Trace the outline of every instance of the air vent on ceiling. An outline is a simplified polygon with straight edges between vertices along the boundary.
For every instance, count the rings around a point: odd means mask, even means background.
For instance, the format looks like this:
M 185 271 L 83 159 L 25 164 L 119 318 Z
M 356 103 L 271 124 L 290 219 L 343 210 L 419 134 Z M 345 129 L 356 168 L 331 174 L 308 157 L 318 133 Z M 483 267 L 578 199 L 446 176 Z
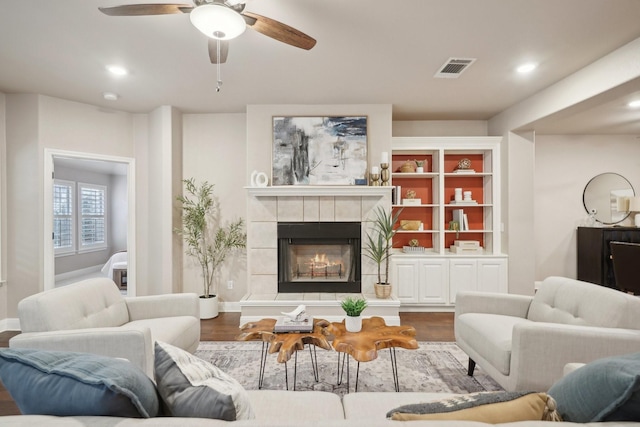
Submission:
M 439 78 L 455 78 L 459 77 L 461 73 L 467 69 L 476 59 L 474 58 L 449 58 L 440 68 L 434 77 Z

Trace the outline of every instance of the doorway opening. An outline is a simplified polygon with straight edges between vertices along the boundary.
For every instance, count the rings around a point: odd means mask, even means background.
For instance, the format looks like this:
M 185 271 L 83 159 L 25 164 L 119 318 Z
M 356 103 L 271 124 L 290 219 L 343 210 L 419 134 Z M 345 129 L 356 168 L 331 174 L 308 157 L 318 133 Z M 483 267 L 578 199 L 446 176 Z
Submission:
M 129 158 L 45 149 L 44 220 L 44 290 L 93 277 L 107 277 L 114 280 L 124 295 L 135 296 L 135 228 L 134 159 Z

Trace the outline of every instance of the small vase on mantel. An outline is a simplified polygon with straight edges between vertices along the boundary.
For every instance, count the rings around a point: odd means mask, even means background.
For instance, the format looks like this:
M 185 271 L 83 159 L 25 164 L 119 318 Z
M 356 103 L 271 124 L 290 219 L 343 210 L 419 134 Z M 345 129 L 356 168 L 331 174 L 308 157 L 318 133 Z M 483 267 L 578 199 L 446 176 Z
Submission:
M 374 287 L 376 298 L 381 299 L 388 299 L 391 295 L 391 293 L 392 289 L 391 284 L 384 284 L 376 283 L 375 282 Z
M 362 317 L 361 315 L 359 316 L 346 316 L 345 319 L 345 327 L 348 332 L 359 332 L 362 328 Z

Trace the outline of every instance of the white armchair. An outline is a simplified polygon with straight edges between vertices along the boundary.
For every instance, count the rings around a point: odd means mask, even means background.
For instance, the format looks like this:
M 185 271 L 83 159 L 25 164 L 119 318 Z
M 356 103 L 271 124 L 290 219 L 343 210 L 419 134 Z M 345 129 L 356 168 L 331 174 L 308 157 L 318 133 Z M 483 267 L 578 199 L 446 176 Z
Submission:
M 465 292 L 458 293 L 456 297 L 456 309 L 454 325 L 457 344 L 469 355 L 469 375 L 472 375 L 476 363 L 504 388 L 509 391 L 545 391 L 563 375 L 563 369 L 567 363 L 585 363 L 604 357 L 640 351 L 640 298 L 598 285 L 560 277 L 549 277 L 543 281 L 535 296 Z
M 172 294 L 125 298 L 111 279 L 97 277 L 30 296 L 19 302 L 18 311 L 22 333 L 9 340 L 9 347 L 50 350 L 88 352 L 107 356 L 125 358 L 141 368 L 146 374 L 153 378 L 154 341 L 163 341 L 192 352 L 196 351 L 200 338 L 199 303 L 197 294 Z

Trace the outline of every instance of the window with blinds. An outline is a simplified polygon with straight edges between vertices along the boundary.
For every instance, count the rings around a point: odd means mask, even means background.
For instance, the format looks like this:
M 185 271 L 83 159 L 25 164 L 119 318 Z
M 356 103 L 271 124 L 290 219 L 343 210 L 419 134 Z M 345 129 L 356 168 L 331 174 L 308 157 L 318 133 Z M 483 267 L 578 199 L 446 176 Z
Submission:
M 53 242 L 56 255 L 61 255 L 106 248 L 107 244 L 107 187 L 105 186 L 55 179 L 53 187 Z
M 75 251 L 74 236 L 73 232 L 74 228 L 73 224 L 75 183 L 70 181 L 55 180 L 53 188 L 53 240 L 55 253 L 63 253 Z
M 78 229 L 80 250 L 106 247 L 106 187 L 97 185 L 80 183 L 78 184 L 79 212 Z

